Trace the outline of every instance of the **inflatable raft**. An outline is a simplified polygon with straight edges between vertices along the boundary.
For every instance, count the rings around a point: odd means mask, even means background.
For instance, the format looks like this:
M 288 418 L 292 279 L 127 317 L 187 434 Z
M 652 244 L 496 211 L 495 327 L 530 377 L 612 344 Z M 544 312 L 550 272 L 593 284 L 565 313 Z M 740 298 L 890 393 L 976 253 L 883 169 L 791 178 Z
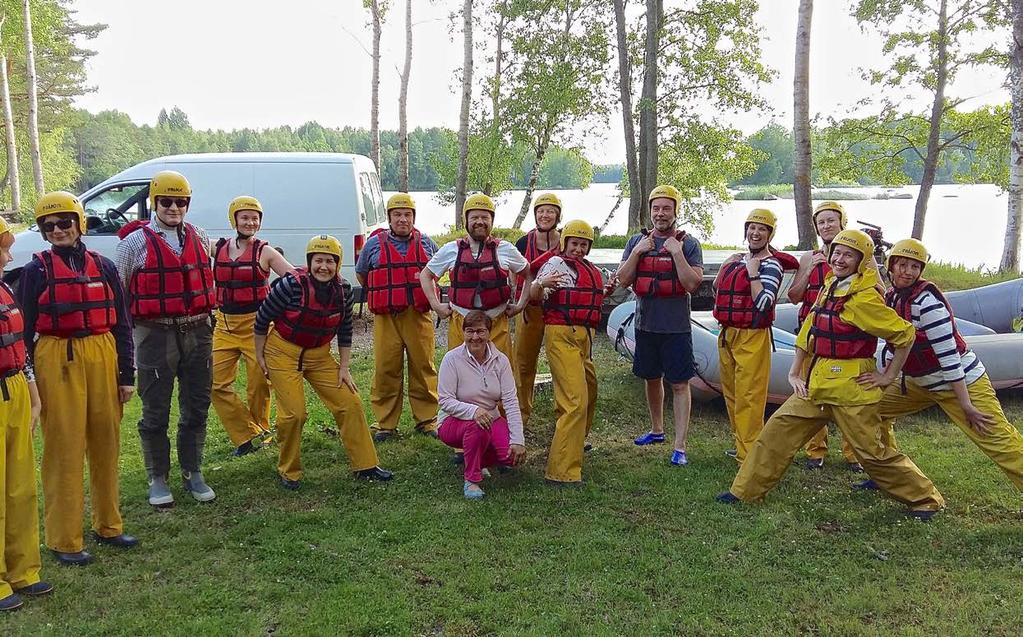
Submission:
M 960 327 L 969 345 L 982 360 L 996 389 L 1023 387 L 1023 334 L 995 334 L 984 326 L 960 322 Z M 693 398 L 700 401 L 709 401 L 720 395 L 720 382 L 718 348 L 718 325 L 710 312 L 693 312 L 691 317 L 694 357 L 698 375 L 690 382 Z M 795 334 L 775 326 L 773 332 L 775 346 L 770 372 L 768 402 L 779 405 L 792 393 L 787 377 L 794 356 Z M 635 348 L 635 329 L 633 323 L 635 300 L 618 305 L 611 313 L 607 323 L 607 332 L 618 352 L 631 361 Z M 784 307 L 793 308 L 793 318 L 795 305 L 778 306 L 779 313 Z

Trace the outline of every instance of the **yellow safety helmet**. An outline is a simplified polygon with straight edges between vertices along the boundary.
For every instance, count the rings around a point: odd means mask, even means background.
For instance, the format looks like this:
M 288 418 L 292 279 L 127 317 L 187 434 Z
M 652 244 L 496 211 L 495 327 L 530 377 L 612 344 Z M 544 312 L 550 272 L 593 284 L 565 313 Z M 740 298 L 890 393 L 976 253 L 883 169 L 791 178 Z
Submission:
M 42 217 L 54 214 L 70 213 L 75 215 L 78 223 L 79 232 L 84 234 L 86 227 L 85 213 L 83 205 L 75 195 L 65 191 L 55 191 L 46 194 L 38 200 L 33 211 L 37 225 Z
M 178 198 L 191 198 L 192 194 L 191 186 L 186 178 L 181 174 L 175 171 L 166 170 L 156 173 L 151 179 L 149 191 L 149 204 L 151 210 L 155 210 L 156 206 L 155 199 L 160 196 L 164 196 Z
M 774 238 L 777 224 L 777 217 L 775 213 L 765 208 L 756 208 L 749 213 L 744 223 L 744 235 L 750 223 L 756 223 L 768 226 L 770 229 L 769 241 Z
M 392 209 L 404 208 L 411 209 L 414 215 L 416 210 L 416 206 L 414 200 L 408 193 L 402 192 L 398 192 L 389 198 L 386 204 L 386 211 L 389 213 Z
M 840 229 L 845 230 L 847 223 L 847 216 L 843 206 L 839 203 L 835 201 L 825 201 L 817 205 L 813 212 L 812 219 L 816 227 L 816 218 L 819 213 L 826 211 L 833 211 L 838 213 L 840 217 Z
M 912 238 L 908 238 L 896 242 L 891 249 L 886 261 L 887 269 L 891 272 L 893 259 L 896 257 L 902 257 L 915 260 L 926 266 L 930 259 L 929 253 L 924 245 L 919 240 Z
M 831 253 L 836 245 L 842 245 L 853 249 L 859 252 L 862 256 L 858 269 L 858 272 L 862 274 L 867 270 L 869 259 L 873 259 L 873 253 L 875 245 L 872 239 L 865 232 L 855 229 L 848 229 L 840 232 L 832 241 L 829 250 L 828 258 L 830 262 Z
M 568 238 L 573 237 L 588 240 L 591 248 L 594 240 L 595 235 L 593 227 L 583 220 L 569 220 L 561 231 L 560 246 L 562 253 L 566 250 Z
M 258 211 L 261 221 L 264 213 L 261 204 L 254 196 L 243 195 L 235 198 L 230 202 L 228 211 L 230 224 L 233 229 L 237 227 L 236 213 L 245 210 Z
M 307 244 L 306 251 L 307 262 L 313 254 L 318 253 L 328 254 L 336 257 L 339 264 L 343 261 L 343 253 L 341 243 L 336 237 L 325 234 L 321 234 L 311 238 Z
M 463 215 L 463 223 L 467 224 L 468 213 L 472 210 L 484 210 L 491 213 L 492 221 L 496 216 L 496 208 L 493 199 L 487 195 L 482 193 L 477 193 L 470 196 L 465 200 L 462 211 Z
M 10 224 L 6 221 L 7 220 L 0 215 L 0 235 L 7 234 L 5 233 L 11 232 L 11 228 Z
M 648 198 L 648 209 L 650 203 L 657 198 L 667 198 L 673 200 L 675 204 L 675 210 L 677 215 L 682 200 L 681 193 L 674 187 L 670 185 L 660 185 L 652 190 Z
M 560 222 L 562 207 L 562 203 L 560 199 L 556 194 L 548 192 L 540 195 L 535 199 L 533 206 L 534 216 L 537 208 L 543 205 L 551 205 L 557 207 L 558 211 L 558 219 Z

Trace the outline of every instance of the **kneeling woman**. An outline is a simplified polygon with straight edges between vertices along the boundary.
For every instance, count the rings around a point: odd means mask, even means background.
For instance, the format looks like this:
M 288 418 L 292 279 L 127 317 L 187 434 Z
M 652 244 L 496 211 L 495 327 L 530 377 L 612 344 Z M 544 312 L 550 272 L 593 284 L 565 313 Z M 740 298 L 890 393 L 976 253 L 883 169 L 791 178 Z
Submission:
M 439 438 L 450 447 L 464 450 L 464 478 L 463 493 L 466 498 L 477 500 L 485 496 L 480 486 L 484 467 L 497 465 L 510 466 L 518 463 L 525 454 L 522 422 L 517 398 L 514 374 L 507 356 L 498 350 L 491 341 L 492 320 L 484 311 L 472 310 L 464 318 L 462 324 L 463 343 L 444 355 L 439 371 L 438 390 L 440 407 L 448 415 L 438 429 Z M 498 409 L 498 402 L 502 402 L 506 417 L 502 417 Z
M 545 326 L 545 347 L 554 385 L 557 423 L 549 454 L 545 477 L 550 484 L 582 483 L 581 469 L 586 437 L 592 426 L 595 413 L 597 388 L 595 371 L 591 356 L 594 329 L 599 326 L 603 296 L 603 279 L 600 271 L 585 258 L 589 252 L 594 238 L 593 228 L 584 221 L 574 220 L 567 223 L 561 234 L 561 255 L 548 252 L 530 265 L 539 272 L 531 287 L 531 294 L 535 300 L 543 299 L 543 319 Z
M 52 192 L 39 199 L 34 212 L 39 230 L 52 247 L 35 255 L 23 270 L 18 291 L 25 318 L 25 341 L 36 371 L 42 406 L 41 418 L 43 437 L 42 482 L 45 506 L 45 542 L 61 565 L 87 565 L 93 558 L 83 547 L 82 519 L 84 511 L 83 471 L 88 458 L 93 538 L 98 543 L 129 549 L 137 544 L 136 538 L 124 534 L 119 505 L 119 459 L 122 406 L 134 393 L 134 346 L 121 283 L 114 262 L 87 249 L 81 240 L 85 227 L 84 209 L 78 198 L 68 192 Z
M 280 452 L 278 467 L 282 487 L 298 490 L 303 473 L 300 454 L 302 428 L 307 418 L 303 378 L 307 380 L 335 420 L 353 472 L 359 478 L 389 480 L 393 474 L 378 467 L 378 459 L 367 422 L 349 366 L 352 336 L 352 293 L 350 284 L 338 275 L 343 252 L 340 243 L 334 236 L 319 235 L 309 241 L 306 251 L 306 267 L 285 275 L 273 283 L 267 297 L 258 310 L 255 325 L 255 349 L 257 362 L 270 380 L 277 407 L 277 427 Z M 336 336 L 341 364 L 331 354 L 330 343 Z

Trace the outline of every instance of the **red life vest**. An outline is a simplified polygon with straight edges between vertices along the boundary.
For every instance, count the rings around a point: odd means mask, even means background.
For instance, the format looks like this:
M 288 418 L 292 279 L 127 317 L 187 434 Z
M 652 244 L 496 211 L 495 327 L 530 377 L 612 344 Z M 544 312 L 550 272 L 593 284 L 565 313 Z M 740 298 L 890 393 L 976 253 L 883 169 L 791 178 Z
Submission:
M 604 295 L 603 290 L 603 279 L 599 270 L 587 260 L 572 258 L 562 255 L 566 264 L 576 272 L 577 278 L 575 286 L 555 288 L 543 303 L 543 313 L 544 323 L 550 325 L 578 325 L 594 328 L 599 326 Z
M 820 294 L 824 287 L 824 281 L 826 277 L 831 271 L 830 265 L 827 262 L 815 264 L 810 271 L 806 288 L 801 305 L 798 311 L 798 320 L 797 325 L 801 325 L 804 320 L 808 316 L 813 305 Z
M 755 307 L 747 265 L 741 261 L 734 261 L 724 266 L 724 272 L 716 296 L 713 315 L 724 327 L 751 328 L 769 328 L 773 323 L 775 312 L 773 303 L 768 312 L 761 312 Z
M 24 369 L 27 360 L 26 349 L 23 338 L 24 323 L 22 313 L 15 302 L 14 297 L 9 287 L 0 280 L 0 379 L 10 376 Z
M 637 266 L 636 278 L 633 284 L 633 289 L 636 295 L 642 297 L 675 297 L 688 295 L 688 291 L 684 287 L 678 277 L 673 257 L 662 246 L 660 249 L 648 252 L 641 256 Z M 683 242 L 687 233 L 683 231 L 678 231 L 675 236 L 679 242 Z
M 326 304 L 322 304 L 317 300 L 313 277 L 306 268 L 298 268 L 291 274 L 302 289 L 302 297 L 299 306 L 290 306 L 274 323 L 275 330 L 286 340 L 303 348 L 314 348 L 326 345 L 335 337 L 342 320 L 345 307 L 344 293 L 339 280 L 332 286 L 331 295 Z
M 78 272 L 69 267 L 61 257 L 54 258 L 53 251 L 48 250 L 36 254 L 35 258 L 42 264 L 46 279 L 46 286 L 37 299 L 38 313 L 35 328 L 38 333 L 63 338 L 77 338 L 108 333 L 117 322 L 116 310 L 113 290 L 102 274 L 98 254 L 87 250 L 83 252 L 84 263 L 82 272 Z
M 375 314 L 397 314 L 411 306 L 418 312 L 424 313 L 430 310 L 430 305 L 420 283 L 419 276 L 429 259 L 423 246 L 421 233 L 413 228 L 406 255 L 401 255 L 387 233 L 379 233 L 378 238 L 380 247 L 378 265 L 368 272 L 367 280 L 369 309 Z
M 813 322 L 809 332 L 814 338 L 812 346 L 814 356 L 839 359 L 874 358 L 877 349 L 878 339 L 857 327 L 843 320 L 840 315 L 843 308 L 850 296 L 834 296 L 835 281 L 825 298 L 814 305 L 811 312 Z
M 463 238 L 458 241 L 458 255 L 455 264 L 450 273 L 450 284 L 449 297 L 452 303 L 460 308 L 489 310 L 509 301 L 512 292 L 508 280 L 508 272 L 500 267 L 498 257 L 498 240 L 491 237 L 486 240 L 478 257 L 473 255 L 469 241 Z M 479 294 L 479 308 L 475 304 L 475 296 Z
M 526 248 L 523 255 L 527 261 L 531 264 L 531 272 L 535 273 L 539 271 L 533 267 L 533 262 L 543 255 L 549 252 L 557 252 L 557 248 L 552 248 L 545 252 L 541 251 L 537 245 L 536 239 L 537 229 L 532 229 L 526 235 Z M 517 276 L 515 283 L 515 299 L 521 298 L 524 277 Z M 539 302 L 530 300 L 530 304 L 539 306 Z
M 268 294 L 270 273 L 262 268 L 259 262 L 262 250 L 268 243 L 252 237 L 248 242 L 242 254 L 236 259 L 230 258 L 230 240 L 222 238 L 216 243 L 213 273 L 216 287 L 217 304 L 221 311 L 227 314 L 247 314 L 257 311 L 259 306 Z
M 913 287 L 901 290 L 892 288 L 885 295 L 886 304 L 893 309 L 906 321 L 913 323 L 911 307 L 913 302 L 926 291 L 934 295 L 946 308 L 952 320 L 952 330 L 957 352 L 961 356 L 968 351 L 968 345 L 958 331 L 952 309 L 946 298 L 934 284 L 921 278 Z M 906 376 L 919 377 L 941 371 L 941 365 L 923 330 L 917 329 L 915 339 L 902 371 Z M 885 346 L 886 352 L 894 351 L 889 344 Z
M 148 247 L 144 267 L 135 272 L 130 282 L 131 312 L 136 319 L 169 318 L 200 315 L 211 311 L 216 303 L 213 275 L 206 248 L 201 245 L 198 235 L 193 227 L 186 223 L 184 245 L 180 256 L 171 251 L 170 247 L 147 225 L 140 228 Z

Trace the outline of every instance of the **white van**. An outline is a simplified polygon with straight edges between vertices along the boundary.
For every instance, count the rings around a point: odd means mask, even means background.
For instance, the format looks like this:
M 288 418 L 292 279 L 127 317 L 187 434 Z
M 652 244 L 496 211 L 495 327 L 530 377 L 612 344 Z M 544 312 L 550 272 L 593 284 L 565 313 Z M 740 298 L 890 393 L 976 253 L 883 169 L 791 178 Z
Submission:
M 385 204 L 376 169 L 369 158 L 359 155 L 331 153 L 215 153 L 166 156 L 146 161 L 119 173 L 80 195 L 86 211 L 88 231 L 84 240 L 88 248 L 114 259 L 119 229 L 129 221 L 149 218 L 148 189 L 150 178 L 161 170 L 177 170 L 189 180 L 194 194 L 185 220 L 206 230 L 214 244 L 219 237 L 234 237 L 227 215 L 228 203 L 238 195 L 251 195 L 260 200 L 265 212 L 259 237 L 282 249 L 286 257 L 296 266 L 305 265 L 304 250 L 309 239 L 315 234 L 332 234 L 343 243 L 342 273 L 355 289 L 359 286 L 354 274 L 355 261 L 369 231 L 386 224 Z M 49 247 L 34 226 L 18 235 L 13 248 L 14 259 L 5 276 L 8 281 L 18 276 L 21 267 L 30 261 L 32 254 Z

